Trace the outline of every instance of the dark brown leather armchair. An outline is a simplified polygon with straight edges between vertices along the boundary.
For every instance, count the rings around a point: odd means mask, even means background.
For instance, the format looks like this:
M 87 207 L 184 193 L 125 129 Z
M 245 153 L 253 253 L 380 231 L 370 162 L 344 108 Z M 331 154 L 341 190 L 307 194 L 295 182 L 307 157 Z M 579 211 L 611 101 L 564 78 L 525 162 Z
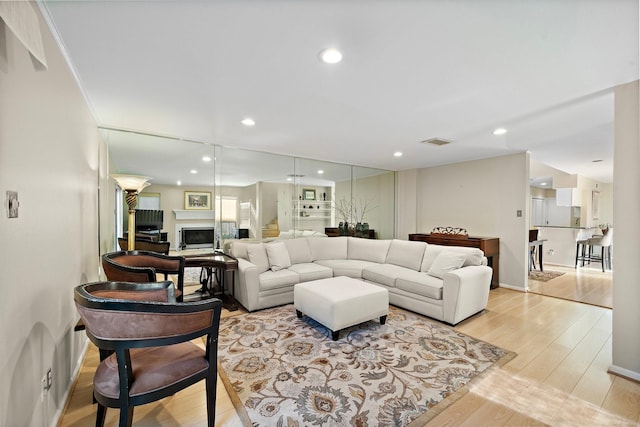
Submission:
M 176 294 L 178 301 L 182 301 L 184 288 L 184 277 L 185 259 L 181 256 L 170 256 L 154 252 L 135 250 L 137 251 L 121 251 L 104 254 L 102 257 L 102 263 L 103 269 L 108 280 L 112 281 L 131 282 L 157 282 L 156 273 L 164 274 L 165 281 L 170 274 L 177 276 L 177 290 Z
M 131 426 L 134 407 L 162 399 L 202 380 L 206 381 L 207 420 L 210 427 L 214 427 L 217 373 L 217 341 L 222 303 L 218 298 L 182 303 L 174 301 L 172 282 L 143 283 L 101 282 L 85 284 L 74 288 L 74 300 L 78 311 L 86 327 L 86 332 L 90 340 L 100 349 L 101 361 L 94 375 L 94 397 L 98 403 L 96 426 L 103 426 L 107 407 L 120 408 L 120 427 Z M 206 337 L 204 349 L 191 341 L 200 337 Z

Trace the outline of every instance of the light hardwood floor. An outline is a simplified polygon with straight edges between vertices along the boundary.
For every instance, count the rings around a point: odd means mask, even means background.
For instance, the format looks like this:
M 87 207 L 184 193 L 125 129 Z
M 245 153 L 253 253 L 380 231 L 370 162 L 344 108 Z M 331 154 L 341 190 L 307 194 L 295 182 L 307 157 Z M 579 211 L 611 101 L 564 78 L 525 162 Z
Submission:
M 549 264 L 544 264 L 544 271 L 552 271 L 563 272 L 563 275 L 545 282 L 529 279 L 529 291 L 545 295 L 612 308 L 612 272 L 608 270 L 602 273 L 600 265 L 589 266 L 573 268 Z
M 439 426 L 523 426 L 540 425 L 563 426 L 625 426 L 640 425 L 640 384 L 606 373 L 611 363 L 611 309 L 530 293 L 523 293 L 500 288 L 491 291 L 488 307 L 486 311 L 457 325 L 456 330 L 515 352 L 519 355 L 501 368 L 492 370 L 470 386 L 470 391 L 432 420 L 428 425 Z M 136 408 L 134 418 L 134 426 L 205 426 L 204 382 L 200 382 L 190 388 L 162 401 Z M 94 424 L 95 406 L 91 402 L 91 383 L 93 372 L 98 362 L 97 351 L 91 346 L 86 357 L 68 405 L 60 421 L 59 426 L 88 426 Z M 218 381 L 217 426 L 237 426 L 241 425 L 222 383 Z M 107 426 L 117 425 L 118 410 L 108 409 L 107 414 Z

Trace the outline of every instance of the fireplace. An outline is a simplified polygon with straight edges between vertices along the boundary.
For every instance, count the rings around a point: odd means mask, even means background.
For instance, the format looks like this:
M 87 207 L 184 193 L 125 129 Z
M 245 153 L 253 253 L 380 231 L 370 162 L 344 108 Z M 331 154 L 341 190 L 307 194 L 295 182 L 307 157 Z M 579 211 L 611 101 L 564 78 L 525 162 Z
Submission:
M 213 248 L 215 238 L 214 227 L 182 227 L 180 231 L 180 246 L 182 249 L 203 248 Z

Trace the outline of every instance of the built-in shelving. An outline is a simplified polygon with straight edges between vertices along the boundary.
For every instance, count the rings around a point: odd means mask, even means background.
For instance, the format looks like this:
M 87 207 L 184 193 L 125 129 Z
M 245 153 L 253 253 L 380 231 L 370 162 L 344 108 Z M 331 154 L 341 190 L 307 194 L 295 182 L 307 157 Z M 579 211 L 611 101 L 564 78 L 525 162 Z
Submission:
M 331 201 L 321 200 L 323 201 L 303 200 L 293 200 L 293 217 L 300 220 L 331 220 L 333 210 Z

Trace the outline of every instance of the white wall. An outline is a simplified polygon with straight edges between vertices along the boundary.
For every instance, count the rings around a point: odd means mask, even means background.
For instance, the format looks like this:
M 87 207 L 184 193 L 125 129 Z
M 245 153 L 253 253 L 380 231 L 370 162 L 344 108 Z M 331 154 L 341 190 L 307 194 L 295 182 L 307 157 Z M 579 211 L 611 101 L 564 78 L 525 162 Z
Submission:
M 59 415 L 86 342 L 84 333 L 72 331 L 77 318 L 72 293 L 74 287 L 85 282 L 98 280 L 98 166 L 99 134 L 91 114 L 38 9 L 34 6 L 40 25 L 48 67 L 47 71 L 35 71 L 27 50 L 0 21 L 0 195 L 4 201 L 6 190 L 19 192 L 19 218 L 8 220 L 5 208 L 0 211 L 0 234 L 3 244 L 0 262 L 2 274 L 0 308 L 0 366 L 0 426 L 51 426 Z M 41 399 L 41 380 L 49 366 L 53 374 L 53 388 Z
M 363 178 L 354 178 L 352 185 L 353 191 L 353 199 L 355 204 L 367 203 L 368 210 L 363 221 L 368 223 L 370 228 L 375 230 L 378 239 L 390 239 L 394 237 L 394 225 L 395 209 L 392 196 L 395 190 L 395 172 L 385 173 Z
M 640 245 L 640 223 L 637 216 L 640 211 L 640 171 L 637 167 L 640 163 L 639 106 L 640 91 L 639 80 L 615 88 L 614 151 L 614 184 L 613 198 L 614 204 L 613 223 L 616 231 L 614 235 L 613 314 L 612 371 L 640 381 L 640 287 L 637 282 L 640 275 Z
M 500 237 L 500 285 L 525 290 L 527 282 L 527 274 L 529 199 L 529 161 L 527 152 L 519 154 L 421 169 L 417 171 L 398 172 L 398 222 L 403 228 L 398 230 L 406 234 L 396 236 L 407 240 L 409 233 L 428 233 L 436 226 L 451 226 L 464 228 L 473 236 Z M 414 187 L 413 182 L 414 176 L 416 192 L 405 191 Z M 518 210 L 522 211 L 522 217 L 515 216 Z M 410 228 L 415 216 L 415 229 Z
M 364 202 L 368 207 L 367 212 L 364 218 L 364 222 L 368 223 L 370 228 L 374 230 L 378 239 L 392 239 L 395 235 L 395 217 L 394 194 L 396 190 L 396 172 L 389 172 L 360 178 L 355 177 L 351 180 L 336 182 L 335 193 L 335 200 L 339 202 L 341 199 L 349 200 L 361 207 Z M 336 214 L 336 225 L 343 220 L 337 212 Z M 356 222 L 356 218 L 352 218 L 351 222 Z
M 399 171 L 396 175 L 396 225 L 395 236 L 399 239 L 408 239 L 408 234 L 417 233 L 417 215 L 418 173 L 417 169 Z

